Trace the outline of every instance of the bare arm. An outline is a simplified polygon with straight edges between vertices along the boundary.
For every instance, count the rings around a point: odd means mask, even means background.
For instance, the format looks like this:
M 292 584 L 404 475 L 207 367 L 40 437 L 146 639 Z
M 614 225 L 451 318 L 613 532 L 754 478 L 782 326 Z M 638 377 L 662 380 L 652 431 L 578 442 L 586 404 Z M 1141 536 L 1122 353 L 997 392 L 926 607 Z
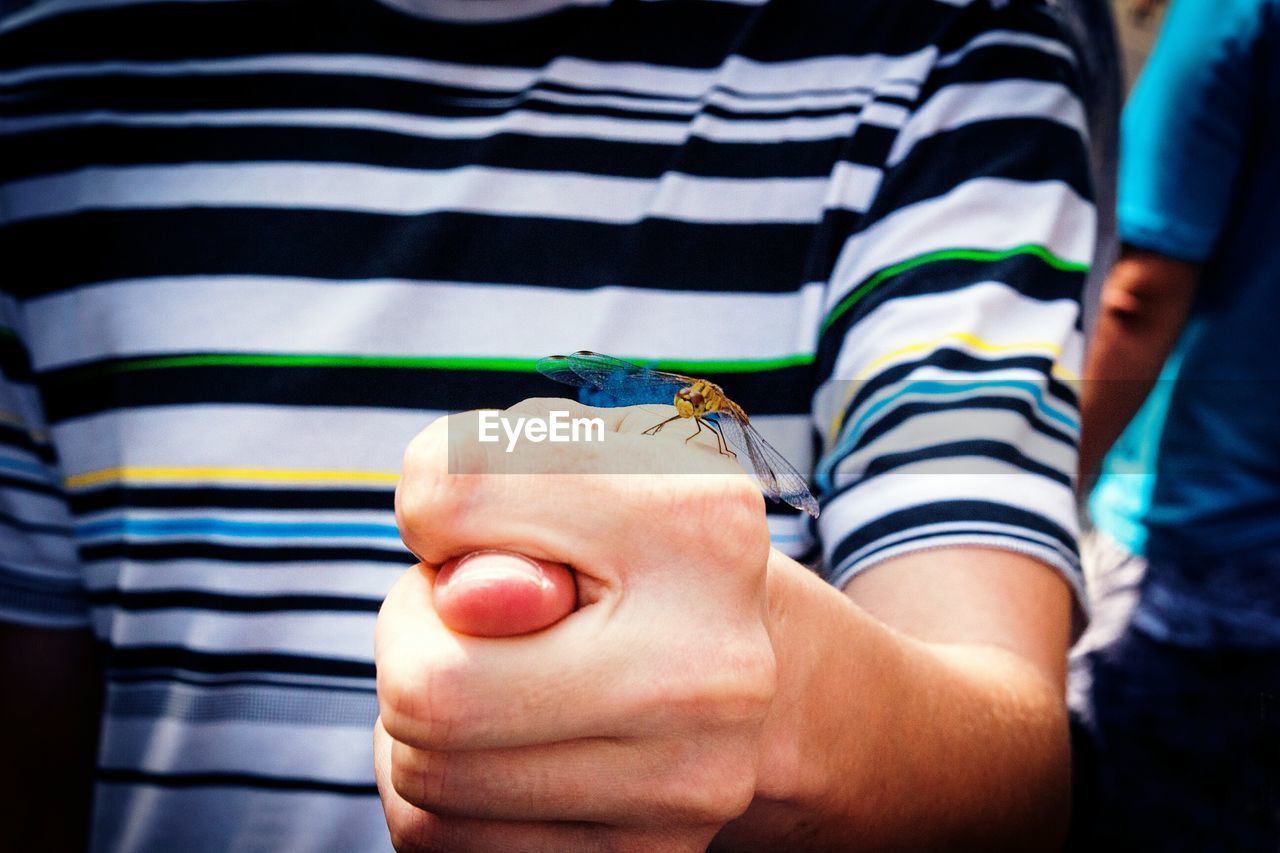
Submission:
M 905 556 L 855 578 L 846 591 L 856 605 L 777 553 L 770 566 L 770 604 L 781 682 L 765 739 L 776 751 L 761 762 L 773 771 L 746 816 L 725 828 L 718 840 L 724 849 L 1055 849 L 1065 831 L 1069 784 L 1069 753 L 1063 692 L 1064 662 L 1069 636 L 1069 591 L 1057 575 L 1030 558 L 1009 552 L 955 548 Z
M 1081 489 L 1087 488 L 1105 455 L 1146 398 L 1184 326 L 1193 298 L 1200 271 L 1199 265 L 1127 246 L 1104 285 L 1097 326 L 1086 357 L 1082 402 L 1082 432 L 1079 467 Z
M 100 681 L 91 634 L 85 630 L 55 630 L 0 624 L 0 684 L 4 684 L 0 707 L 0 753 L 6 757 L 0 764 L 0 799 L 8 816 L 5 841 L 15 850 L 74 851 L 85 850 L 88 834 L 91 786 L 99 721 Z
M 379 778 L 393 838 L 402 849 L 702 850 L 710 843 L 734 850 L 1051 849 L 1061 840 L 1068 799 L 1068 742 L 1062 683 L 1070 614 L 1067 583 L 1030 557 L 984 548 L 947 548 L 901 557 L 858 576 L 845 595 L 769 546 L 757 491 L 744 477 L 634 478 L 446 474 L 444 434 L 464 447 L 462 420 L 425 432 L 408 454 L 398 502 L 405 539 L 425 561 L 392 589 L 379 620 Z M 577 569 L 578 609 L 545 630 L 503 640 L 461 635 L 450 626 L 460 598 L 480 604 L 529 596 L 555 610 L 556 586 L 542 570 L 536 587 L 514 595 L 530 576 L 505 577 L 489 547 L 541 558 L 548 573 Z M 730 463 L 714 453 L 664 453 L 666 439 L 634 441 L 619 410 L 595 410 L 620 421 L 616 447 L 627 471 L 665 461 L 685 474 L 702 463 L 727 474 Z M 533 469 L 584 472 L 598 463 L 552 446 L 530 445 Z M 474 470 L 510 472 L 511 459 L 477 460 Z M 471 583 L 449 557 L 475 552 Z

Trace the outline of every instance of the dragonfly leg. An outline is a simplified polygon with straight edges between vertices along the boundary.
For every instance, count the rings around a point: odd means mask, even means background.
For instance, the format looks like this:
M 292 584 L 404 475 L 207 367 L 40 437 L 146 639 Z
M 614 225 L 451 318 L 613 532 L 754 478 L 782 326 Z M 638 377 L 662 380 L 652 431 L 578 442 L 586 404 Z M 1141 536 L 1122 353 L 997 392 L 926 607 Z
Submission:
M 696 429 L 694 433 L 687 437 L 685 441 L 686 445 L 691 440 L 700 434 L 702 430 L 702 418 L 698 417 L 692 418 L 695 422 Z
M 706 423 L 711 430 L 715 433 L 721 453 L 730 457 L 736 459 L 737 455 L 733 450 L 729 448 L 725 440 L 718 424 L 709 420 Z
M 643 435 L 656 435 L 664 426 L 672 421 L 679 419 L 681 415 L 676 415 L 655 425 L 643 431 Z

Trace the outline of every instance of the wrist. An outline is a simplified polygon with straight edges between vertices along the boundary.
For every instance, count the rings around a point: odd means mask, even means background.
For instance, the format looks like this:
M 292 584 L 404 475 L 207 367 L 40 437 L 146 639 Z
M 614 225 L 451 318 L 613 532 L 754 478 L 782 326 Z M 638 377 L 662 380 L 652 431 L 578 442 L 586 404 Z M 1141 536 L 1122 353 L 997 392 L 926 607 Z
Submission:
M 887 666 L 883 655 L 850 653 L 868 639 L 871 619 L 842 594 L 805 567 L 776 551 L 771 552 L 767 575 L 768 627 L 777 665 L 778 688 L 762 733 L 756 796 L 747 812 L 722 832 L 717 845 L 726 849 L 777 849 L 781 846 L 816 849 L 820 846 L 810 834 L 827 823 L 830 816 L 849 813 L 847 800 L 857 796 L 857 780 L 866 777 L 856 768 L 873 764 L 876 739 L 864 736 L 881 728 L 875 717 L 885 707 L 864 688 L 877 680 L 873 671 Z

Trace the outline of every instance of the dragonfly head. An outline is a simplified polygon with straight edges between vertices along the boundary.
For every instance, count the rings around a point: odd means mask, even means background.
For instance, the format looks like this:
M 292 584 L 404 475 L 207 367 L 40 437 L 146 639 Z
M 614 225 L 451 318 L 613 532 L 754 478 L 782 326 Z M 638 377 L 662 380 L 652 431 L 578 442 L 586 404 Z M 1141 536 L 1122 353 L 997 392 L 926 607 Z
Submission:
M 703 394 L 691 387 L 687 387 L 679 390 L 675 395 L 674 404 L 680 416 L 686 418 L 702 416 L 706 411 L 707 401 Z

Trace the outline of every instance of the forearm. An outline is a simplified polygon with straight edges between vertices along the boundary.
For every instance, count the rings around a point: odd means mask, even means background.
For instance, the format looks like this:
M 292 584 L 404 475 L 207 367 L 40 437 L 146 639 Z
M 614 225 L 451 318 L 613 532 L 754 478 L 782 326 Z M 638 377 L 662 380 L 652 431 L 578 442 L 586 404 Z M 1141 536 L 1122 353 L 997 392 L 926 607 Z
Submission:
M 1180 326 L 1168 328 L 1172 323 L 1153 328 L 1136 325 L 1125 317 L 1102 313 L 1087 358 L 1081 402 L 1082 433 L 1079 448 L 1079 482 L 1086 488 L 1108 451 L 1140 408 L 1152 389 L 1168 354 L 1175 343 Z
M 1129 248 L 1117 263 L 1104 287 L 1098 321 L 1086 358 L 1081 404 L 1082 434 L 1079 452 L 1080 483 L 1086 486 L 1105 455 L 1146 399 L 1186 322 L 1199 270 L 1192 264 Z
M 1069 790 L 1069 748 L 1062 688 L 1026 659 L 996 646 L 923 642 L 887 627 L 801 567 L 773 561 L 770 578 L 770 605 L 780 678 L 778 707 L 768 723 L 758 797 L 746 814 L 723 830 L 717 842 L 721 849 L 985 849 L 1054 849 L 1065 828 Z

